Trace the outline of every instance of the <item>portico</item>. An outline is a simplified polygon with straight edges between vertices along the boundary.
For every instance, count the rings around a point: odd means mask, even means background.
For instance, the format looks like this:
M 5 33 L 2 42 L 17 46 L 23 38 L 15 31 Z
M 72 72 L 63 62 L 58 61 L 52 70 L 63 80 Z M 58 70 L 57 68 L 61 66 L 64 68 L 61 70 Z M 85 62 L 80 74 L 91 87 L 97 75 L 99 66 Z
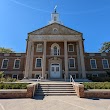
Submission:
M 41 76 L 46 79 L 49 78 L 61 78 L 61 79 L 65 77 L 68 79 L 70 74 L 73 75 L 77 76 L 77 78 L 86 78 L 85 70 L 84 55 L 83 40 L 82 33 L 79 32 L 69 28 L 63 25 L 62 24 L 59 19 L 59 14 L 55 11 L 52 15 L 51 20 L 48 25 L 40 29 L 34 31 L 28 34 L 27 47 L 26 60 L 25 73 L 25 77 L 32 78 L 32 77 L 34 78 L 36 74 Z

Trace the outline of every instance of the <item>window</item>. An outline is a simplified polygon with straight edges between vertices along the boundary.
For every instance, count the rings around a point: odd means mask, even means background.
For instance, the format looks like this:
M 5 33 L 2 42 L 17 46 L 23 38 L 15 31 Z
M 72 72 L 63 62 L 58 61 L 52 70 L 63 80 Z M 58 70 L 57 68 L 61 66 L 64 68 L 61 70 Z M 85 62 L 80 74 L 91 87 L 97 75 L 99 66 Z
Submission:
M 40 58 L 36 58 L 36 63 L 35 67 L 37 68 L 38 67 L 42 67 L 42 59 Z
M 94 59 L 90 59 L 91 70 L 92 69 L 97 69 L 96 60 Z
M 20 67 L 20 59 L 15 59 L 14 64 L 14 69 L 19 69 Z
M 72 44 L 68 44 L 68 52 L 74 52 L 74 45 Z
M 102 59 L 102 64 L 104 69 L 108 69 L 109 67 L 108 60 L 106 59 Z
M 36 51 L 38 52 L 42 52 L 43 50 L 43 45 L 41 44 L 37 44 L 37 48 Z
M 7 69 L 8 65 L 8 61 L 10 60 L 6 59 L 3 59 L 2 63 L 2 67 L 0 68 L 5 69 Z
M 57 21 L 57 17 L 55 15 L 54 20 L 55 21 Z
M 12 78 L 18 79 L 18 75 L 14 74 L 13 74 Z
M 75 59 L 74 58 L 70 58 L 69 61 L 69 68 L 75 68 Z
M 51 50 L 51 54 L 54 55 L 60 55 L 60 48 L 58 44 L 54 43 L 53 45 L 52 43 Z
M 92 77 L 98 77 L 98 74 L 92 74 Z

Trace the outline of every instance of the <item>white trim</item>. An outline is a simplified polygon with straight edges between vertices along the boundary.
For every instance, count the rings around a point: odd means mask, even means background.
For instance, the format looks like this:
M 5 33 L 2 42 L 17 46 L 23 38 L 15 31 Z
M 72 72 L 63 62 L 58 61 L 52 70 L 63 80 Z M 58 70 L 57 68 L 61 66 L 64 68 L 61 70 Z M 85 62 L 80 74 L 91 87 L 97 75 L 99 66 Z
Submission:
M 109 66 L 108 59 L 102 59 L 103 70 L 104 69 L 109 69 Z M 104 68 L 103 60 L 106 60 L 107 62 L 107 64 L 108 68 Z
M 96 59 L 91 59 L 90 60 L 91 69 L 97 69 L 97 66 Z M 95 62 L 95 64 L 96 68 L 93 68 L 91 62 L 91 60 L 94 60 Z
M 21 60 L 20 59 L 16 59 L 15 58 L 14 63 L 13 69 L 20 69 L 20 64 Z M 19 60 L 19 68 L 15 68 L 15 64 L 16 60 Z
M 37 44 L 36 51 L 37 52 L 43 52 L 43 47 L 42 43 L 38 43 L 40 44 Z M 41 48 L 39 50 L 39 46 L 42 46 L 42 51 Z
M 35 64 L 35 68 L 38 68 L 36 69 L 41 68 L 42 68 L 42 58 L 36 58 Z M 37 67 L 37 59 L 41 59 L 41 67 Z
M 50 68 L 50 78 L 52 78 L 52 73 L 54 72 L 55 73 L 59 73 L 60 77 L 57 76 L 56 78 L 61 78 L 61 67 L 60 63 L 51 63 Z M 56 71 L 56 68 L 59 67 L 59 71 Z M 54 67 L 54 71 L 52 71 L 52 67 Z M 57 64 L 57 65 L 56 66 L 56 64 Z M 55 77 L 54 76 L 54 78 L 55 78 Z
M 70 41 L 74 40 L 75 41 L 82 40 L 82 38 L 81 34 L 77 35 L 56 35 L 58 36 L 54 35 L 30 35 L 29 38 L 31 41 L 44 41 L 42 40 L 51 41 L 63 41 L 67 40 Z
M 14 75 L 17 75 L 17 80 L 18 78 L 18 74 L 12 74 L 12 79 Z
M 69 58 L 69 66 L 70 70 L 71 68 L 75 68 L 75 58 Z M 74 59 L 74 67 L 70 67 L 70 59 Z
M 51 46 L 51 55 L 58 56 L 60 55 L 60 47 L 57 43 L 53 43 Z M 57 48 L 57 55 L 54 55 L 54 49 L 55 45 Z
M 9 59 L 4 59 L 3 58 L 2 63 L 1 69 L 6 69 L 7 69 L 8 65 Z M 8 60 L 7 65 L 7 67 L 5 68 L 3 68 L 3 66 L 4 60 Z
M 68 44 L 68 52 L 74 52 L 74 44 Z M 73 46 L 73 50 L 71 51 L 69 50 L 69 46 L 72 45 Z

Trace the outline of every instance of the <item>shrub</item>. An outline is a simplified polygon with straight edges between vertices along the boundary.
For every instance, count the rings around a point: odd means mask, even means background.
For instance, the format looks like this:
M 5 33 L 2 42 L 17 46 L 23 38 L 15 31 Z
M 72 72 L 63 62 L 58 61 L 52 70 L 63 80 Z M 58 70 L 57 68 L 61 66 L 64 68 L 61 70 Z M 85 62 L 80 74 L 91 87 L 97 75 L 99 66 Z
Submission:
M 88 83 L 82 83 L 84 84 L 84 88 L 87 89 L 110 89 L 110 82 L 90 82 Z
M 0 89 L 26 89 L 28 84 L 30 83 L 11 83 L 13 84 L 9 83 L 0 83 Z

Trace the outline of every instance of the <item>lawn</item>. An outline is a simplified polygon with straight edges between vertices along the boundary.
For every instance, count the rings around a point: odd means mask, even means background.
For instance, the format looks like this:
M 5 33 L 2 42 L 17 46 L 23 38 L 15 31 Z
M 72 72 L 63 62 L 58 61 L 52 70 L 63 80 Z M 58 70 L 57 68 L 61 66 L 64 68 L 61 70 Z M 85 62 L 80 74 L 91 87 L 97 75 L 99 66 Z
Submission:
M 85 89 L 110 89 L 110 82 L 88 82 L 90 83 L 86 82 L 84 83 L 83 84 Z

